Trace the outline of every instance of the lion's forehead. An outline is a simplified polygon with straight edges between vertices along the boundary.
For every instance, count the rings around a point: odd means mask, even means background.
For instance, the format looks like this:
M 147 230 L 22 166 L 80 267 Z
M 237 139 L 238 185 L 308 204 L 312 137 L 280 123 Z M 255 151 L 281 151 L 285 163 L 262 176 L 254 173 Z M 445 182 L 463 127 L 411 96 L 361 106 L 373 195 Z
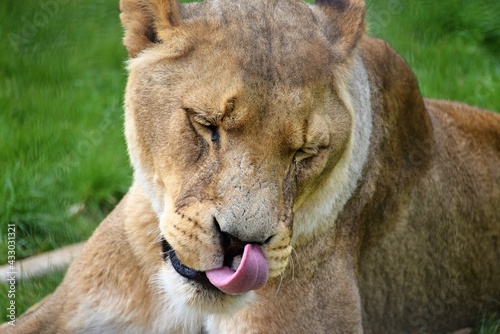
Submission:
M 297 1 L 213 1 L 206 3 L 195 3 L 185 9 L 187 35 L 193 39 L 193 49 L 206 61 L 213 57 L 217 62 L 236 64 L 246 80 L 256 80 L 263 84 L 287 83 L 298 86 L 317 80 L 324 75 L 324 69 L 333 58 L 328 43 L 316 18 L 307 4 Z
M 334 61 L 333 50 L 323 35 L 321 25 L 308 5 L 299 1 L 232 1 L 221 0 L 188 4 L 183 8 L 184 23 L 173 38 L 143 53 L 133 64 L 131 72 L 140 73 L 144 81 L 135 87 L 144 88 L 143 97 L 159 101 L 156 92 L 160 92 L 170 102 L 181 103 L 190 108 L 197 105 L 200 109 L 217 113 L 224 109 L 225 102 L 237 96 L 241 103 L 244 98 L 251 104 L 252 114 L 261 109 L 268 114 L 275 111 L 289 113 L 295 118 L 310 108 L 311 103 L 331 84 L 333 75 L 327 70 Z M 159 87 L 155 92 L 151 87 Z

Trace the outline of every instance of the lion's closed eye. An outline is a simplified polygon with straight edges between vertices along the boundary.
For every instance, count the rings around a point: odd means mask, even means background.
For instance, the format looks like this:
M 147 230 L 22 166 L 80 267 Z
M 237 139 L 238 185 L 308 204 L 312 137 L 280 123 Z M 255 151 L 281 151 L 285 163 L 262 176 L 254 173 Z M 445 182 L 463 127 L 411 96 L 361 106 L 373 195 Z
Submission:
M 302 148 L 296 151 L 295 155 L 294 156 L 294 161 L 298 163 L 302 161 L 303 160 L 308 159 L 314 157 L 318 155 L 320 151 L 319 147 L 315 145 L 307 145 Z

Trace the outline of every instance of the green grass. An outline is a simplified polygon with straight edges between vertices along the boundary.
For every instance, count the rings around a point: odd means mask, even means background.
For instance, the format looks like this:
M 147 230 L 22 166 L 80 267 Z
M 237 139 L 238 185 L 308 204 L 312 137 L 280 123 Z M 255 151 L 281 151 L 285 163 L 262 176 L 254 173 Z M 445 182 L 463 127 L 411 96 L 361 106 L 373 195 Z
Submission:
M 417 76 L 423 95 L 427 97 L 456 100 L 496 111 L 500 110 L 500 72 L 500 21 L 497 16 L 500 11 L 500 2 L 489 0 L 466 1 L 462 0 L 433 1 L 429 0 L 411 1 L 375 1 L 368 1 L 369 32 L 373 35 L 388 41 L 408 62 Z
M 17 226 L 16 247 L 18 259 L 85 239 L 125 193 L 131 182 L 131 174 L 122 133 L 122 114 L 123 94 L 126 77 L 124 66 L 127 54 L 121 44 L 122 32 L 118 17 L 118 0 L 108 1 L 86 0 L 62 1 L 57 6 L 55 1 L 16 0 L 0 2 L 0 31 L 2 51 L 0 58 L 0 263 L 5 263 L 7 252 L 7 223 L 13 223 Z M 500 110 L 500 19 L 500 2 L 491 0 L 397 1 L 370 0 L 368 4 L 369 32 L 388 41 L 409 63 L 416 73 L 424 96 L 462 101 L 489 109 Z M 17 313 L 21 313 L 55 288 L 64 275 L 57 273 L 44 278 L 20 282 L 17 291 Z M 498 332 L 499 323 L 494 317 L 485 322 L 486 330 L 482 334 Z M 6 285 L 0 285 L 0 309 L 6 308 Z
M 475 331 L 476 334 L 496 334 L 500 333 L 500 315 L 496 314 L 494 314 L 484 318 L 482 322 Z
M 0 3 L 0 31 L 6 52 L 0 53 L 0 162 L 0 237 L 0 249 L 5 249 L 6 223 L 14 223 L 17 228 L 17 257 L 21 258 L 87 238 L 98 223 L 126 191 L 131 179 L 122 133 L 122 97 L 126 77 L 123 68 L 126 55 L 121 46 L 117 4 L 113 2 L 85 1 L 72 1 L 44 8 L 41 3 L 56 4 L 57 2 L 44 1 L 37 4 L 30 0 L 17 0 Z M 1 251 L 0 262 L 6 262 L 6 252 Z

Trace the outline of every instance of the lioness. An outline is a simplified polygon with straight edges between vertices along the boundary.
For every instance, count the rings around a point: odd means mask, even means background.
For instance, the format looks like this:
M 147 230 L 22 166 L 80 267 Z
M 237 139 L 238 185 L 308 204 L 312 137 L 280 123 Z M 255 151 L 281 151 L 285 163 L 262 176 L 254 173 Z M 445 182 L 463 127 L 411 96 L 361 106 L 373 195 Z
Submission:
M 364 5 L 362 0 L 322 0 L 311 6 L 298 0 L 217 0 L 181 5 L 175 0 L 121 0 L 121 19 L 125 29 L 124 43 L 130 55 L 125 117 L 126 136 L 135 180 L 128 194 L 92 236 L 56 291 L 4 330 L 26 333 L 445 333 L 473 325 L 486 313 L 500 310 L 500 116 L 457 103 L 422 99 L 414 75 L 404 61 L 384 42 L 364 35 Z

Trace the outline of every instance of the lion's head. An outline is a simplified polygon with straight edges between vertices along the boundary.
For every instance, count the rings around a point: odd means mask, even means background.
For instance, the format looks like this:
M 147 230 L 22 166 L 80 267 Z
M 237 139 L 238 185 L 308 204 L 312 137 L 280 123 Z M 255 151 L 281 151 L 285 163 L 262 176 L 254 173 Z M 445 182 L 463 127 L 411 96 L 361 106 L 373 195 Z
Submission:
M 361 1 L 324 1 L 314 6 L 295 0 L 259 0 L 241 1 L 217 0 L 180 6 L 176 1 L 158 0 L 121 0 L 121 18 L 126 30 L 125 43 L 131 58 L 126 96 L 126 136 L 136 179 L 141 182 L 160 220 L 160 230 L 167 259 L 196 296 L 205 300 L 235 300 L 284 272 L 292 250 L 292 243 L 318 232 L 325 214 L 304 215 L 313 201 L 317 207 L 319 199 L 330 196 L 324 207 L 325 212 L 343 205 L 354 185 L 343 183 L 343 176 L 361 172 L 347 166 L 347 159 L 364 159 L 364 152 L 352 153 L 352 140 L 366 140 L 355 134 L 355 107 L 367 103 L 350 100 L 350 91 L 358 89 L 351 83 L 353 66 L 357 61 L 353 51 L 362 33 L 364 9 Z M 233 273 L 242 267 L 251 273 Z M 309 218 L 294 220 L 294 214 Z

